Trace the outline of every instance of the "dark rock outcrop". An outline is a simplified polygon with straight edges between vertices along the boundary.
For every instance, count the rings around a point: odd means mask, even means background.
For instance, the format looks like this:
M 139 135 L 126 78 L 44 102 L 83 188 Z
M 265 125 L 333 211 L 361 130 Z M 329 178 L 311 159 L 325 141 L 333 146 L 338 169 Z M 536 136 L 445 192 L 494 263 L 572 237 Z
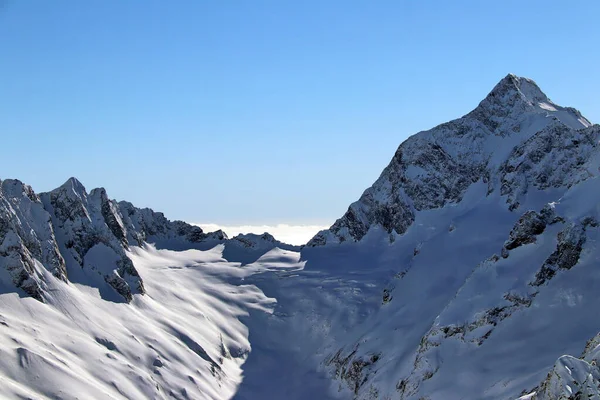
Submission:
M 600 129 L 589 122 L 575 109 L 561 107 L 551 102 L 533 81 L 508 74 L 473 111 L 460 118 L 412 136 L 400 145 L 391 161 L 374 184 L 327 230 L 318 233 L 307 245 L 314 246 L 347 241 L 361 241 L 372 227 L 379 226 L 387 232 L 391 241 L 405 232 L 415 220 L 415 213 L 461 202 L 468 189 L 476 182 L 487 184 L 487 195 L 498 192 L 506 198 L 508 210 L 517 210 L 530 189 L 567 188 L 591 176 L 585 165 L 597 146 Z
M 101 275 L 101 280 L 77 281 L 84 284 L 94 285 L 105 282 L 126 301 L 130 301 L 136 293 L 145 293 L 142 279 L 127 254 L 130 245 L 144 245 L 147 240 L 159 238 L 180 240 L 191 245 L 205 240 L 220 241 L 228 239 L 222 231 L 208 234 L 204 233 L 201 228 L 181 221 L 170 222 L 164 216 L 149 209 L 139 209 L 126 202 L 118 203 L 108 198 L 104 188 L 93 189 L 89 194 L 78 180 L 71 178 L 60 187 L 50 192 L 38 195 L 28 186 L 16 180 L 6 180 L 0 183 L 0 267 L 7 271 L 11 282 L 4 282 L 43 302 L 46 283 L 45 270 L 64 282 L 69 281 L 69 270 L 82 270 L 90 276 Z
M 549 256 L 536 274 L 534 281 L 529 284 L 532 286 L 540 286 L 546 283 L 553 278 L 556 273 L 560 270 L 568 270 L 575 266 L 578 262 L 584 245 L 586 241 L 586 228 L 591 225 L 591 220 L 586 220 L 578 223 L 571 223 L 563 230 L 558 234 L 556 250 Z
M 509 232 L 509 237 L 504 244 L 502 251 L 502 255 L 504 258 L 508 257 L 508 251 L 512 250 L 521 246 L 528 244 L 535 243 L 537 236 L 543 233 L 547 226 L 563 220 L 561 217 L 557 216 L 552 205 L 546 205 L 539 213 L 535 211 L 531 210 L 524 213 L 515 224 L 510 233 Z

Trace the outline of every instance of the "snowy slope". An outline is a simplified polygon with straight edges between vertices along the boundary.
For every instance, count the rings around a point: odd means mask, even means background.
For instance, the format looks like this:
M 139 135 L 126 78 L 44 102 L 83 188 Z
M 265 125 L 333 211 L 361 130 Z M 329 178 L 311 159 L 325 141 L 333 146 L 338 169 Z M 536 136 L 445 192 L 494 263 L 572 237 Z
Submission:
M 113 301 L 131 301 L 133 294 L 145 292 L 143 281 L 127 254 L 131 246 L 142 246 L 146 243 L 152 243 L 160 248 L 181 249 L 208 249 L 228 239 L 223 232 L 204 233 L 201 228 L 179 221 L 169 221 L 161 214 L 148 209 L 138 209 L 129 203 L 110 200 L 102 187 L 88 192 L 76 178 L 71 178 L 60 187 L 48 193 L 37 194 L 28 186 L 17 180 L 3 180 L 0 187 L 0 224 L 1 262 L 0 284 L 9 291 L 10 287 L 44 302 L 47 292 L 44 275 L 38 266 L 62 280 L 85 285 L 96 289 L 103 298 Z
M 0 398 L 127 399 L 230 399 L 241 379 L 241 365 L 249 353 L 248 330 L 238 319 L 250 310 L 271 313 L 275 299 L 266 298 L 256 286 L 226 283 L 226 279 L 239 280 L 247 272 L 221 258 L 222 245 L 208 251 L 191 250 L 179 253 L 147 246 L 133 249 L 128 255 L 144 280 L 147 294 L 134 296 L 130 304 L 103 300 L 76 285 L 67 284 L 46 273 L 48 292 L 44 303 L 12 293 L 0 295 Z
M 329 229 L 320 233 L 308 245 L 316 246 L 331 242 L 359 241 L 373 225 L 381 226 L 389 233 L 391 242 L 398 234 L 403 234 L 414 221 L 416 213 L 458 203 L 472 184 L 479 181 L 487 184 L 488 192 L 501 191 L 503 195 L 509 195 L 506 200 L 514 208 L 518 208 L 520 197 L 531 185 L 542 189 L 567 185 L 587 177 L 586 171 L 580 171 L 578 160 L 562 159 L 562 170 L 553 171 L 554 161 L 543 157 L 549 148 L 561 146 L 565 151 L 554 151 L 553 156 L 567 158 L 572 154 L 565 154 L 567 149 L 575 146 L 575 152 L 596 146 L 592 137 L 597 129 L 578 133 L 578 129 L 590 127 L 590 123 L 576 110 L 555 105 L 542 92 L 533 81 L 508 74 L 475 109 L 463 117 L 410 137 L 398 149 L 392 160 L 372 187 L 366 190 L 359 200 L 351 205 L 346 214 Z M 515 170 L 516 164 L 520 164 L 524 153 L 536 167 Z
M 88 193 L 80 182 L 72 178 L 56 190 L 38 195 L 28 186 L 16 180 L 3 180 L 0 185 L 0 398 L 129 399 L 161 398 L 194 399 L 227 399 L 233 396 L 242 380 L 241 366 L 251 350 L 247 327 L 240 320 L 251 312 L 268 315 L 273 312 L 275 300 L 267 297 L 256 286 L 243 282 L 246 277 L 271 270 L 282 271 L 303 269 L 296 247 L 279 242 L 270 235 L 241 235 L 229 240 L 223 232 L 204 233 L 200 228 L 181 221 L 169 221 L 161 213 L 108 199 L 105 189 L 95 189 Z M 224 253 L 239 262 L 229 262 L 223 257 Z
M 600 306 L 598 262 L 600 258 L 599 126 L 590 124 L 577 110 L 556 105 L 529 79 L 507 75 L 474 110 L 456 120 L 415 135 L 403 142 L 382 174 L 330 229 L 320 232 L 303 248 L 282 244 L 268 234 L 228 237 L 222 232 L 209 233 L 180 221 L 169 222 L 161 213 L 110 200 L 103 189 L 86 190 L 74 178 L 52 192 L 39 194 L 15 179 L 0 182 L 0 398 L 67 398 L 314 399 L 562 399 L 599 397 L 600 321 L 594 316 Z
M 255 351 L 244 366 L 250 376 L 288 371 L 286 378 L 263 381 L 263 386 L 242 383 L 237 396 L 244 399 L 267 397 L 298 399 L 313 398 L 320 389 L 322 398 L 399 399 L 515 399 L 523 395 L 552 399 L 574 395 L 582 387 L 595 394 L 598 373 L 592 355 L 579 362 L 563 354 L 580 354 L 587 341 L 600 330 L 600 323 L 593 315 L 600 305 L 595 289 L 600 283 L 593 267 L 600 256 L 597 246 L 600 194 L 597 188 L 599 126 L 593 126 L 575 110 L 554 105 L 531 80 L 508 75 L 475 110 L 460 119 L 419 134 L 404 142 L 382 175 L 332 228 L 317 235 L 301 252 L 306 267 L 292 275 L 278 277 L 277 281 L 260 274 L 248 279 L 278 301 L 275 312 L 255 327 L 256 319 L 249 322 Z M 323 375 L 333 380 L 327 385 Z
M 346 263 L 343 274 L 368 270 L 381 291 L 379 305 L 364 304 L 365 318 L 340 337 L 322 363 L 340 383 L 340 390 L 349 390 L 356 398 L 451 399 L 511 399 L 533 391 L 563 354 L 579 354 L 586 341 L 600 330 L 600 322 L 589 317 L 600 304 L 600 298 L 590 289 L 600 284 L 592 268 L 600 254 L 595 246 L 600 195 L 597 189 L 599 126 L 592 126 L 578 111 L 553 104 L 531 80 L 510 75 L 501 81 L 475 110 L 461 118 L 405 140 L 377 182 L 328 230 L 319 233 L 303 251 L 307 270 L 340 270 L 333 256 L 336 246 L 348 254 L 356 251 L 371 252 L 366 261 Z

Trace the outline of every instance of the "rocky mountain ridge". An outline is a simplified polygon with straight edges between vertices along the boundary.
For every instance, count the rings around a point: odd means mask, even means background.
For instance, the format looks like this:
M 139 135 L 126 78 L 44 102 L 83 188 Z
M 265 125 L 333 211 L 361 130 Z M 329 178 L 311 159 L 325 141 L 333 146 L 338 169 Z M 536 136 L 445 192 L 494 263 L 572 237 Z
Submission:
M 160 213 L 111 200 L 102 188 L 89 192 L 74 178 L 52 192 L 38 194 L 18 180 L 0 181 L 0 290 L 32 296 L 42 302 L 19 298 L 12 293 L 1 296 L 0 329 L 0 368 L 11 374 L 1 393 L 29 393 L 23 383 L 35 382 L 35 392 L 62 397 L 65 385 L 81 385 L 76 393 L 88 393 L 88 381 L 105 390 L 98 398 L 304 398 L 401 399 L 571 399 L 598 398 L 600 325 L 597 319 L 600 248 L 600 190 L 600 126 L 591 124 L 575 109 L 556 105 L 529 79 L 507 75 L 474 110 L 463 117 L 410 137 L 401 144 L 383 173 L 330 229 L 320 232 L 304 247 L 285 245 L 268 234 L 245 234 L 230 239 L 222 232 L 208 233 L 182 221 L 169 221 Z M 69 364 L 86 371 L 87 376 L 70 374 Z M 65 338 L 48 339 L 67 325 Z M 52 377 L 32 382 L 33 376 Z
M 511 209 L 518 209 L 521 198 L 531 185 L 539 189 L 568 187 L 591 176 L 584 165 L 596 148 L 600 128 L 591 124 L 579 111 L 554 104 L 532 80 L 509 74 L 496 85 L 479 106 L 463 117 L 409 137 L 399 147 L 390 163 L 375 183 L 365 191 L 359 200 L 351 205 L 346 213 L 328 229 L 317 234 L 307 245 L 311 246 L 361 240 L 372 227 L 380 226 L 388 233 L 391 241 L 406 231 L 414 221 L 416 212 L 433 209 L 460 202 L 470 186 L 479 181 L 487 185 L 488 195 L 499 190 Z
M 364 311 L 369 316 L 345 337 L 332 344 L 323 364 L 335 379 L 357 399 L 401 398 L 406 399 L 469 398 L 488 399 L 513 398 L 549 399 L 596 398 L 599 371 L 595 365 L 596 350 L 589 350 L 579 359 L 563 355 L 555 348 L 577 349 L 580 339 L 600 332 L 600 324 L 585 317 L 598 301 L 580 281 L 587 273 L 588 281 L 595 281 L 592 261 L 600 256 L 596 247 L 600 194 L 596 188 L 600 165 L 600 126 L 591 124 L 578 110 L 553 104 L 532 80 L 508 74 L 473 111 L 460 118 L 415 135 L 403 142 L 376 182 L 330 228 L 317 234 L 304 250 L 310 268 L 312 253 L 372 251 L 368 266 L 373 276 L 387 275 L 380 306 Z M 547 358 L 555 356 L 556 364 L 546 380 L 534 388 L 527 387 L 535 368 L 548 364 Z M 561 317 L 577 325 L 577 335 L 558 322 Z M 534 354 L 534 340 L 547 346 Z M 486 360 L 496 360 L 496 370 L 486 364 Z M 542 325 L 555 332 L 540 331 Z M 510 367 L 507 354 L 514 354 Z M 504 368 L 504 378 L 496 376 Z
M 17 180 L 9 179 L 0 181 L 0 282 L 6 288 L 12 287 L 43 302 L 46 293 L 44 274 L 49 273 L 66 282 L 79 283 L 96 287 L 105 298 L 117 301 L 131 301 L 133 294 L 145 292 L 143 281 L 127 254 L 131 246 L 142 246 L 147 242 L 154 243 L 160 248 L 209 248 L 229 241 L 231 246 L 237 246 L 243 243 L 245 248 L 259 248 L 264 252 L 277 246 L 284 247 L 289 246 L 275 240 L 271 235 L 240 235 L 230 240 L 223 231 L 206 233 L 200 227 L 181 221 L 169 221 L 162 213 L 146 208 L 140 209 L 125 201 L 117 202 L 108 198 L 105 188 L 97 188 L 88 193 L 82 184 L 76 178 L 70 178 L 67 182 L 51 192 L 36 194 L 31 187 Z

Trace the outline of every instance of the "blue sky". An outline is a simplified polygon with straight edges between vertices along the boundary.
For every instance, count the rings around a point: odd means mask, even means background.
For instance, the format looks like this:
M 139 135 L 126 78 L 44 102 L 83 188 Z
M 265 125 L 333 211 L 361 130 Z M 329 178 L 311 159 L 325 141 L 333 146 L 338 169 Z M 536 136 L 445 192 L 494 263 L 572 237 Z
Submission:
M 221 224 L 330 224 L 375 180 L 405 137 L 469 112 L 508 71 L 534 79 L 556 103 L 578 107 L 592 122 L 600 122 L 600 29 L 596 18 L 600 13 L 599 1 L 558 2 L 548 1 L 284 1 L 153 1 L 111 0 L 69 1 L 3 0 L 0 7 L 0 129 L 2 136 L 0 178 L 18 177 L 39 191 L 55 188 L 70 176 L 77 176 L 89 189 L 104 185 L 110 196 L 162 211 L 172 219 Z

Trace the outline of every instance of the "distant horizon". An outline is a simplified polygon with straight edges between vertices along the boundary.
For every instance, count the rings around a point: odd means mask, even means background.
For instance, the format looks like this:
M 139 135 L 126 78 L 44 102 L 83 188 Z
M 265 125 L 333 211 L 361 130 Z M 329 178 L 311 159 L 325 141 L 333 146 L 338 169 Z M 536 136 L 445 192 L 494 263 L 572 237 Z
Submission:
M 269 233 L 277 240 L 286 244 L 299 245 L 305 244 L 320 231 L 328 228 L 333 224 L 325 225 L 294 225 L 283 223 L 272 225 L 242 225 L 236 226 L 211 223 L 191 223 L 202 228 L 206 232 L 212 232 L 221 230 L 227 234 L 229 238 L 242 234 L 247 234 L 251 233 L 261 235 L 264 233 Z

